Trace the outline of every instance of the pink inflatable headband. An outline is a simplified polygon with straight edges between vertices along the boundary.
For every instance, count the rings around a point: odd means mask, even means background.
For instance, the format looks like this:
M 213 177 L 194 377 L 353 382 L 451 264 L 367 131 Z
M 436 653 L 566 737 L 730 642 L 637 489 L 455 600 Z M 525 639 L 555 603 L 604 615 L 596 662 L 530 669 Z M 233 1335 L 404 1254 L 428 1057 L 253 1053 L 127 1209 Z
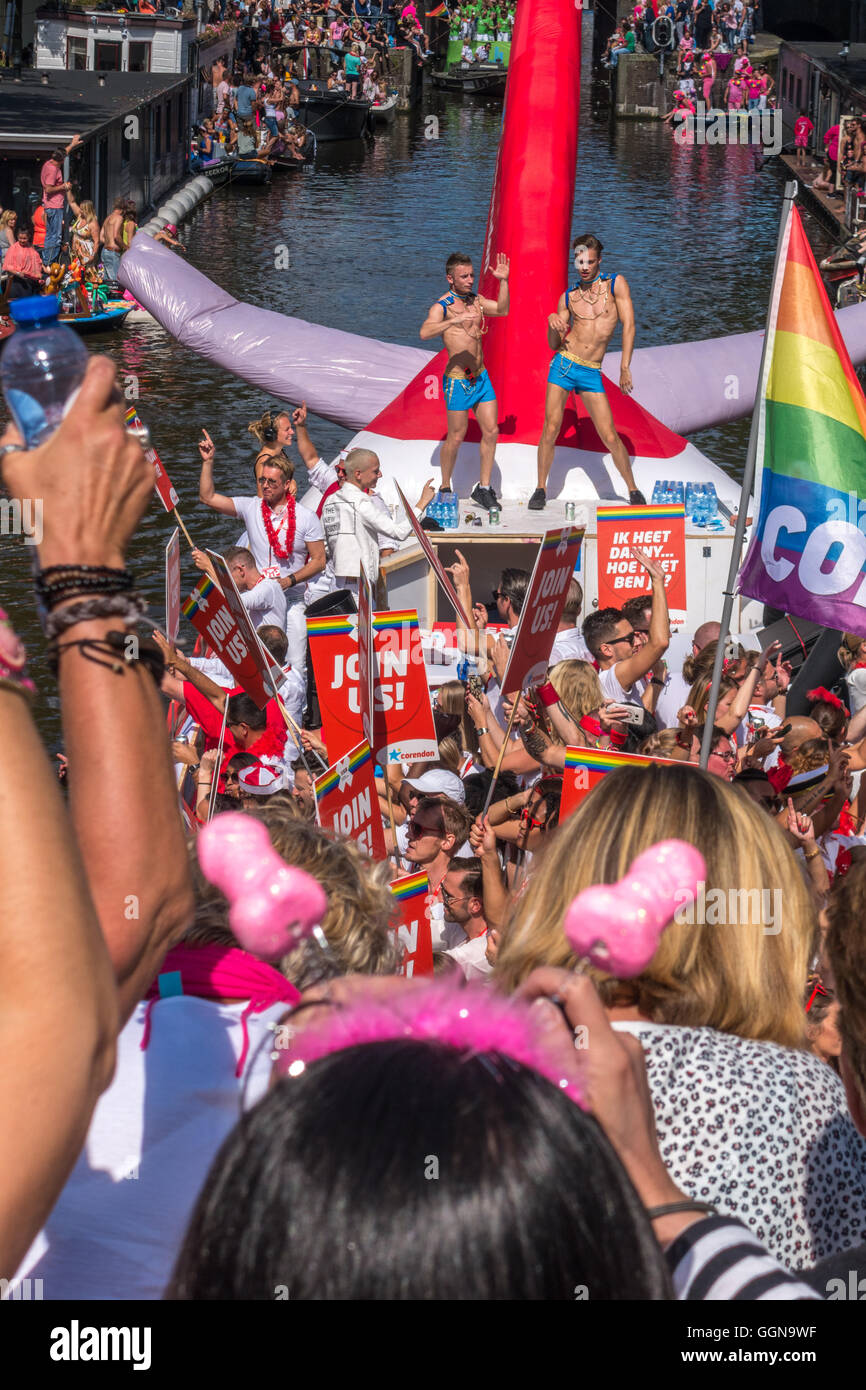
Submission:
M 636 857 L 624 879 L 614 885 L 595 885 L 584 890 L 574 899 L 566 915 L 564 926 L 566 936 L 577 954 L 617 978 L 624 979 L 640 975 L 656 952 L 662 932 L 674 917 L 676 910 L 696 894 L 700 883 L 707 876 L 704 857 L 689 843 L 677 839 L 658 843 Z
M 530 1005 L 514 998 L 506 999 L 485 985 L 456 985 L 446 980 L 407 982 L 384 999 L 372 994 L 346 1006 L 329 1008 L 326 1022 L 305 1027 L 294 1035 L 290 1050 L 280 1058 L 279 1071 L 294 1077 L 319 1058 L 356 1046 L 406 1038 L 440 1044 L 475 1055 L 498 1053 L 540 1073 L 584 1109 L 586 1105 L 579 1079 L 577 1055 L 570 1074 L 550 1055 L 540 1021 Z
M 218 816 L 199 832 L 196 843 L 199 860 L 204 876 L 224 893 L 229 903 L 229 923 L 242 948 L 265 960 L 276 959 L 297 947 L 307 937 L 316 931 L 327 910 L 328 900 L 320 884 L 303 870 L 288 865 L 272 846 L 266 827 L 260 822 L 240 813 L 228 812 Z

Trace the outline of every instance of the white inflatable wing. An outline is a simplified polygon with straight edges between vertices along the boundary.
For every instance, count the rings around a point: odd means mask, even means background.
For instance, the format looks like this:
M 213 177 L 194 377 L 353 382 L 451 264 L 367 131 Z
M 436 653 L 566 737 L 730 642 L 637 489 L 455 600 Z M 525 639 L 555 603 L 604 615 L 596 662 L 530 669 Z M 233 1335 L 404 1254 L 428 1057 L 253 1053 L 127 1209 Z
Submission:
M 430 352 L 387 343 L 311 323 L 238 301 L 168 248 L 141 233 L 121 260 L 119 280 L 177 341 L 280 400 L 291 402 L 305 400 L 311 412 L 355 430 L 365 425 L 394 399 L 433 356 Z

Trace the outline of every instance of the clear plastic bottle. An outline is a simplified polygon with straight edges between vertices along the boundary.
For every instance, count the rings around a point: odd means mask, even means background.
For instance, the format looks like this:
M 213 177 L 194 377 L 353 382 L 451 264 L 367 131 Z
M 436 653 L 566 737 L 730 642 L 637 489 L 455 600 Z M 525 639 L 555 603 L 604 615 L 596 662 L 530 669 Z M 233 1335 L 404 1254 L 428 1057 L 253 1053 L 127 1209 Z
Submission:
M 11 301 L 9 312 L 16 325 L 16 333 L 6 343 L 0 363 L 0 380 L 7 405 L 28 447 L 35 447 L 46 440 L 59 426 L 68 403 L 80 386 L 87 367 L 88 353 L 75 331 L 57 321 L 60 305 L 56 295 L 30 297 Z
M 458 529 L 460 522 L 459 510 L 460 502 L 455 491 L 450 498 L 450 510 L 449 525 L 450 529 Z

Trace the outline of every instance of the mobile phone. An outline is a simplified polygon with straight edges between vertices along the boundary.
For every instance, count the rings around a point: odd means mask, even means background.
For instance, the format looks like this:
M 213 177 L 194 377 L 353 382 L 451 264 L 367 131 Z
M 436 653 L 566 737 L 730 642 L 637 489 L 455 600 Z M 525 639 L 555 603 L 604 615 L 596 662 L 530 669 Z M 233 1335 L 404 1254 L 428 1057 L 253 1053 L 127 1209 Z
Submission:
M 789 722 L 771 731 L 771 737 L 778 739 L 785 737 L 789 733 L 791 732 L 792 726 L 790 722 Z
M 646 711 L 643 706 L 629 702 L 621 705 L 622 712 L 616 715 L 616 721 L 634 725 L 641 725 L 644 721 Z
M 479 701 L 483 700 L 484 690 L 484 685 L 481 679 L 478 675 L 473 673 L 469 675 L 466 682 L 467 688 L 467 694 L 471 695 Z

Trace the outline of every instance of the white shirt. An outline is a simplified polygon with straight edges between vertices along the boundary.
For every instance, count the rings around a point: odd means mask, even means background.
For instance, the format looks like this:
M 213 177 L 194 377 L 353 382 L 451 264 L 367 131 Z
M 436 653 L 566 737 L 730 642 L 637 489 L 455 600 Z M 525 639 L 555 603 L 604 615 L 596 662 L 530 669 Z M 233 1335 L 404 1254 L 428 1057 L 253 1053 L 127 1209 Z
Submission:
M 583 639 L 581 631 L 576 627 L 572 627 L 557 632 L 555 636 L 548 665 L 552 667 L 560 661 L 577 659 L 592 663 L 593 658 Z
M 216 657 L 207 658 L 191 656 L 188 660 L 190 665 L 201 672 L 216 684 L 225 689 L 236 689 L 236 679 L 224 664 Z
M 599 672 L 599 678 L 601 686 L 606 698 L 621 703 L 626 702 L 641 703 L 640 694 L 635 683 L 626 690 L 620 683 L 616 675 L 616 664 L 604 671 Z
M 677 727 L 678 722 L 677 717 L 679 710 L 686 704 L 688 695 L 691 688 L 681 673 L 668 671 L 664 686 L 660 692 L 655 714 L 660 729 L 665 728 Z
M 243 1077 L 234 1076 L 242 1045 L 241 1016 L 245 1003 L 225 1004 L 182 994 L 159 1000 L 152 1008 L 148 1048 L 141 1050 L 147 1003 L 141 1002 L 118 1037 L 117 1066 L 112 1084 L 98 1100 L 82 1153 L 44 1227 L 25 1257 L 15 1277 L 42 1278 L 48 1299 L 103 1300 L 159 1299 L 168 1281 L 194 1205 L 216 1153 L 242 1114 L 242 1102 L 248 1109 L 267 1092 L 273 1036 L 266 1025 L 286 1015 L 285 1002 L 248 1016 L 249 1049 Z
M 233 502 L 238 516 L 246 526 L 247 546 L 252 553 L 258 569 L 278 568 L 280 577 L 285 577 L 307 564 L 307 542 L 324 541 L 324 532 L 318 517 L 299 504 L 295 506 L 295 532 L 292 553 L 287 560 L 279 559 L 272 551 L 262 517 L 262 501 L 257 497 L 232 497 Z M 285 533 L 285 526 L 282 515 L 276 515 L 272 522 L 282 549 Z
M 457 961 L 464 973 L 464 977 L 468 980 L 484 979 L 491 974 L 493 968 L 489 963 L 486 957 L 487 939 L 486 931 L 479 936 L 468 939 L 463 943 L 450 949 L 447 953 Z
M 335 576 L 358 579 L 362 562 L 372 585 L 378 579 L 380 539 L 383 535 L 397 541 L 406 540 L 413 532 L 408 520 L 397 522 L 392 520 L 386 508 L 381 509 L 370 496 L 353 484 L 347 482 L 325 502 L 322 514 L 322 520 Z M 414 508 L 417 517 L 422 514 Z
M 255 629 L 264 624 L 273 625 L 284 631 L 286 629 L 287 607 L 285 595 L 278 582 L 271 578 L 262 578 L 253 588 L 241 593 L 241 598 Z

